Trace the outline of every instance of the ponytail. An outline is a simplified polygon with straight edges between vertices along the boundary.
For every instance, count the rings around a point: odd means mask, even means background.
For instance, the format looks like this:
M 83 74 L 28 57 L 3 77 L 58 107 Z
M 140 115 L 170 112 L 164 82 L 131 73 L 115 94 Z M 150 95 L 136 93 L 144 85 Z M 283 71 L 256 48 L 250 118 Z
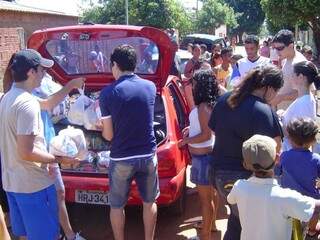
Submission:
M 314 80 L 314 84 L 317 90 L 320 90 L 320 74 L 316 75 L 318 76 L 315 76 Z
M 281 70 L 273 65 L 269 64 L 265 66 L 259 66 L 250 71 L 244 78 L 239 86 L 233 90 L 232 94 L 229 97 L 227 101 L 228 105 L 233 109 L 239 106 L 242 101 L 251 94 L 254 90 L 259 89 L 265 87 L 271 87 L 277 90 L 283 86 L 283 78 Z
M 320 78 L 319 73 L 317 68 L 312 62 L 308 61 L 305 61 L 301 62 L 294 64 L 294 71 L 297 75 L 301 74 L 306 77 L 309 85 L 311 85 L 313 82 L 315 85 L 316 89 L 320 89 Z

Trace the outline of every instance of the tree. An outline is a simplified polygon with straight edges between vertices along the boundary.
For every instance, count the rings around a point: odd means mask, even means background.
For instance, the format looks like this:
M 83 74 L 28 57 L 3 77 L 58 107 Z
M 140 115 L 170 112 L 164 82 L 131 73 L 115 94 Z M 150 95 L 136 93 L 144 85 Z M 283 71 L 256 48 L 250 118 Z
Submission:
M 261 2 L 263 9 L 266 13 L 266 15 L 270 22 L 276 25 L 289 25 L 293 26 L 297 24 L 301 25 L 308 25 L 312 29 L 314 37 L 315 45 L 318 53 L 320 53 L 320 7 L 319 0 L 265 0 L 261 0 Z
M 192 29 L 192 22 L 189 15 L 186 12 L 182 5 L 175 0 L 129 0 L 129 23 L 132 25 L 142 25 L 151 26 L 163 29 L 170 28 L 175 28 L 179 29 L 179 32 L 183 34 L 190 32 Z M 91 21 L 96 23 L 109 24 L 125 24 L 125 17 L 124 0 L 102 0 L 100 6 L 94 6 L 84 11 L 82 18 L 83 21 Z
M 232 28 L 237 26 L 237 23 L 236 16 L 232 8 L 231 8 L 226 4 L 222 2 L 219 0 L 206 0 L 208 1 L 204 1 L 202 9 L 198 12 L 198 18 L 196 22 L 197 30 L 201 32 L 205 32 L 209 34 L 213 34 L 215 33 L 215 29 L 222 25 L 222 24 L 226 24 L 227 26 Z
M 239 35 L 241 41 L 243 33 L 245 32 L 251 34 L 258 34 L 259 30 L 263 23 L 265 18 L 265 15 L 261 7 L 260 0 L 225 0 L 225 2 L 229 4 L 229 6 L 233 8 L 236 13 L 238 14 L 237 21 L 239 25 L 236 28 L 232 29 L 231 33 Z

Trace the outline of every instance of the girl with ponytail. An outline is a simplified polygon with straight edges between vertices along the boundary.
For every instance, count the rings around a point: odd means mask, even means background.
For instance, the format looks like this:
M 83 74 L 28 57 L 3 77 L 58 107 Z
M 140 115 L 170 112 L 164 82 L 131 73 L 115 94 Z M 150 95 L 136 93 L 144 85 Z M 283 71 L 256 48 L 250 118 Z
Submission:
M 289 122 L 294 118 L 303 118 L 307 117 L 316 120 L 316 102 L 314 97 L 311 91 L 314 83 L 314 85 L 318 90 L 320 87 L 320 76 L 316 66 L 312 62 L 308 61 L 305 61 L 294 64 L 294 70 L 293 87 L 298 90 L 298 98 L 293 102 L 292 102 L 285 112 L 278 112 L 282 120 L 283 125 L 285 130 Z M 284 137 L 283 150 L 291 150 L 291 145 L 287 137 Z

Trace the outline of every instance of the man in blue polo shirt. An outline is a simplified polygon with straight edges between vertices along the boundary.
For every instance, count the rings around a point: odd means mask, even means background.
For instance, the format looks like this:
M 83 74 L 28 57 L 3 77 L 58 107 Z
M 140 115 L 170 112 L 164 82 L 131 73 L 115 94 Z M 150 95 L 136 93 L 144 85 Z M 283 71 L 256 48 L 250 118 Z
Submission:
M 159 194 L 159 185 L 157 169 L 156 146 L 156 140 L 154 135 L 153 124 L 154 107 L 156 94 L 156 86 L 150 81 L 142 79 L 134 74 L 137 62 L 137 57 L 134 48 L 128 45 L 120 45 L 111 53 L 110 62 L 113 76 L 116 80 L 113 84 L 104 88 L 101 93 L 100 98 L 100 106 L 102 114 L 102 134 L 104 138 L 111 142 L 111 159 L 109 168 L 110 188 L 109 198 L 110 202 L 110 218 L 115 240 L 124 240 L 124 226 L 125 220 L 124 207 L 127 201 L 131 183 L 134 178 L 136 182 L 143 202 L 143 216 L 145 231 L 145 240 L 153 240 L 157 214 L 157 206 L 155 201 Z

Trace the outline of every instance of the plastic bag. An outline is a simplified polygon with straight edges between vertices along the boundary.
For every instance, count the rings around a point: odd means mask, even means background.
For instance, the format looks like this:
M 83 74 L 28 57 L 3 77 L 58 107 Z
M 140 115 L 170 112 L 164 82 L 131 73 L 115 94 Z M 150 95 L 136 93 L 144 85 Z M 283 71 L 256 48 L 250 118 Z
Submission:
M 41 83 L 40 87 L 36 88 L 33 92 L 34 95 L 43 99 L 46 99 L 50 96 L 54 94 L 62 89 L 61 85 L 53 81 L 52 77 L 47 73 L 46 73 L 41 82 Z M 69 98 L 67 96 L 60 104 L 53 108 L 53 109 L 50 113 L 53 122 L 55 123 L 66 117 L 69 102 Z
M 97 157 L 97 166 L 100 171 L 104 171 L 108 169 L 110 161 L 110 151 L 101 151 L 103 152 L 98 152 Z
M 60 156 L 73 157 L 73 158 L 77 156 L 78 152 L 78 150 L 75 142 L 68 136 L 59 135 L 54 137 L 53 137 L 50 143 L 49 150 L 50 153 L 56 156 Z
M 78 152 L 79 153 L 75 156 L 81 160 L 85 160 L 88 153 L 88 151 L 86 141 L 83 131 L 81 129 L 77 129 L 73 127 L 69 126 L 68 127 L 64 129 L 59 132 L 59 135 L 63 136 L 67 136 L 71 138 L 73 140 L 76 145 Z
M 84 94 L 84 89 L 78 89 L 80 94 L 81 95 L 77 98 L 75 102 L 70 105 L 70 109 L 68 115 L 68 119 L 70 123 L 78 125 L 84 125 L 84 117 L 85 111 L 94 101 L 88 97 Z
M 101 118 L 101 111 L 99 105 L 99 101 L 97 100 L 94 102 L 85 110 L 83 118 L 84 122 L 84 127 L 88 130 L 98 130 L 97 127 L 96 127 Z
M 83 160 L 86 158 L 87 154 L 87 147 L 83 131 L 80 129 L 76 129 L 72 127 L 69 126 L 69 127 L 60 131 L 58 135 L 53 138 L 50 143 L 49 150 L 50 153 L 57 156 L 65 156 L 70 157 L 79 158 L 79 160 Z
M 53 109 L 51 113 L 51 118 L 53 123 L 56 123 L 65 118 L 66 118 L 68 111 L 70 102 L 68 97 L 66 97 L 65 100 L 60 103 L 55 107 Z

